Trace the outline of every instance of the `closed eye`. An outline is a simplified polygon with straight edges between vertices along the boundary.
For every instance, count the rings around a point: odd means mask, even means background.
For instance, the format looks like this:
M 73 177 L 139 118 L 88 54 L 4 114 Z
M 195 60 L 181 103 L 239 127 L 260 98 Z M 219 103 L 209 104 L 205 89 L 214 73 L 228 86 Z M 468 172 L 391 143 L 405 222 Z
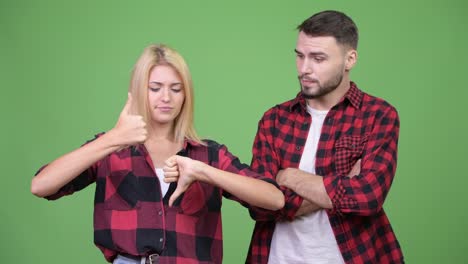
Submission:
M 182 91 L 182 85 L 179 83 L 175 83 L 177 84 L 173 84 L 171 87 L 171 89 L 172 91 L 177 93 Z
M 300 59 L 304 58 L 304 54 L 300 52 L 295 49 L 294 51 L 295 51 L 297 59 L 298 58 L 302 58 Z
M 326 59 L 323 57 L 314 57 L 314 60 L 319 63 L 324 61 Z

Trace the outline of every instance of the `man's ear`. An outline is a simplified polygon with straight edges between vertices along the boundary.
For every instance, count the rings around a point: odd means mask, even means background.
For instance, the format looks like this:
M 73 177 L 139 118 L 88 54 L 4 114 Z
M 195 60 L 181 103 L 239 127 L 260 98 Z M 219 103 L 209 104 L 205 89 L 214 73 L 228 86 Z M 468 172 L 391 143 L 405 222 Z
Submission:
M 350 71 L 353 68 L 357 61 L 357 57 L 358 55 L 356 50 L 355 49 L 351 49 L 346 52 L 345 65 L 345 69 L 346 71 Z

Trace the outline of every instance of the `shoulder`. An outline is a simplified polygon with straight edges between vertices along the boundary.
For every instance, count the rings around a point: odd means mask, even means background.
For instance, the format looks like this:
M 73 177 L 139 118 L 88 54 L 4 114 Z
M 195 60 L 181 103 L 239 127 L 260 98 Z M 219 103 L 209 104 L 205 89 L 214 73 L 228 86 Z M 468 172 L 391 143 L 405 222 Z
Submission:
M 207 148 L 210 149 L 218 149 L 222 147 L 223 146 L 222 144 L 217 142 L 217 141 L 210 139 L 203 139 L 202 141 L 205 143 Z
M 377 118 L 378 117 L 382 115 L 393 115 L 397 117 L 398 115 L 397 109 L 390 103 L 384 99 L 367 93 L 363 92 L 362 103 L 362 111 L 374 114 Z
M 197 144 L 191 144 L 191 148 L 192 152 L 207 152 L 212 154 L 215 153 L 219 152 L 220 149 L 225 148 L 227 147 L 222 144 L 217 142 L 217 141 L 210 139 L 202 139 L 202 143 L 204 144 L 195 143 Z
M 203 139 L 202 141 L 207 145 L 203 146 L 208 150 L 209 153 L 213 154 L 217 153 L 215 154 L 223 155 L 230 154 L 230 152 L 227 146 L 226 145 L 211 139 Z
M 206 144 L 202 145 L 199 145 L 199 151 L 196 152 L 205 153 L 203 157 L 206 157 L 206 162 L 212 165 L 220 162 L 221 161 L 226 159 L 226 157 L 229 157 L 230 153 L 225 145 L 211 139 L 203 139 L 202 142 Z
M 270 120 L 275 119 L 286 114 L 290 114 L 291 110 L 297 102 L 297 100 L 296 99 L 293 99 L 277 104 L 270 108 L 266 111 L 264 113 L 261 120 Z

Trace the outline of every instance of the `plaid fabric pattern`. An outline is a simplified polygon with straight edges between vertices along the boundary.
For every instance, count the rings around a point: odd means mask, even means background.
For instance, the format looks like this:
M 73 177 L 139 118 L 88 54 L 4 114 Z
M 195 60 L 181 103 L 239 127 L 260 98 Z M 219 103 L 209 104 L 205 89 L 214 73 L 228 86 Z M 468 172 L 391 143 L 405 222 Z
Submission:
M 383 100 L 364 93 L 351 81 L 351 87 L 342 100 L 330 110 L 324 122 L 316 155 L 316 174 L 322 176 L 326 190 L 333 203 L 333 209 L 327 211 L 338 245 L 346 263 L 404 263 L 402 251 L 382 206 L 390 188 L 396 170 L 397 146 L 399 131 L 399 120 L 397 112 L 392 106 Z M 303 149 L 305 145 L 312 117 L 307 113 L 305 99 L 299 94 L 295 99 L 276 106 L 267 111 L 259 122 L 259 128 L 253 145 L 252 170 L 274 179 L 278 171 L 289 167 L 298 168 Z M 285 194 L 286 204 L 282 210 L 271 212 L 255 208 L 249 209 L 253 219 L 257 219 L 246 263 L 267 263 L 272 236 L 275 226 L 275 221 L 289 221 L 293 219 L 303 200 L 300 196 L 288 189 L 281 187 Z M 361 174 L 351 179 L 346 176 L 358 159 L 362 159 Z
M 159 181 L 149 155 L 143 144 L 113 153 L 96 163 L 56 193 L 46 198 L 52 200 L 71 194 L 84 188 L 90 184 L 96 182 L 94 217 L 94 241 L 96 245 L 103 253 L 107 261 L 112 262 L 118 253 L 125 253 L 137 256 L 143 256 L 155 253 L 161 254 L 160 263 L 198 263 L 202 264 L 215 263 L 222 263 L 222 247 L 221 200 L 223 196 L 240 201 L 236 198 L 219 188 L 200 182 L 194 182 L 184 194 L 177 199 L 172 207 L 167 206 L 169 198 L 176 188 L 176 183 L 171 183 L 167 194 L 162 198 Z M 183 150 L 177 154 L 202 161 L 220 169 L 251 177 L 263 179 L 276 185 L 275 181 L 260 176 L 250 170 L 248 166 L 240 163 L 239 159 L 231 154 L 226 147 L 208 139 L 206 146 L 186 141 Z

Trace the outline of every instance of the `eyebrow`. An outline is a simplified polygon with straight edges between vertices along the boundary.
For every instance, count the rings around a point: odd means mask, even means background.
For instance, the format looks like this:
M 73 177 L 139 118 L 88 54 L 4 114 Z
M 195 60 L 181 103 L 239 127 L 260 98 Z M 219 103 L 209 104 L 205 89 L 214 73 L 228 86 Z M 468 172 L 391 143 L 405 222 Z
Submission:
M 149 83 L 152 84 L 163 85 L 163 83 L 154 81 L 150 81 Z M 172 86 L 176 85 L 180 85 L 183 83 L 179 82 L 177 82 L 169 84 Z
M 319 55 L 328 57 L 328 55 L 326 53 L 322 52 L 311 52 L 306 55 L 312 56 L 310 55 L 315 56 L 319 56 Z M 296 49 L 294 49 L 295 53 L 299 54 L 303 54 L 304 53 L 300 52 Z

